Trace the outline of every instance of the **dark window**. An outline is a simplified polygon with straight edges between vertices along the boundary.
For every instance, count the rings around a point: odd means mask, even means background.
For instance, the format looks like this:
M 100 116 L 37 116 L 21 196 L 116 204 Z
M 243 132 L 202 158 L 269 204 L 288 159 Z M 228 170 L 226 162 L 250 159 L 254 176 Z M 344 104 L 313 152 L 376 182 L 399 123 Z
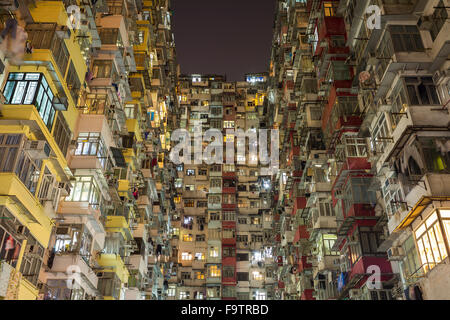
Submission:
M 233 247 L 223 247 L 223 257 L 234 257 L 236 254 L 236 249 Z
M 32 24 L 27 24 L 26 29 L 28 36 L 28 41 L 30 41 L 33 48 L 40 49 L 50 49 L 54 57 L 56 63 L 60 70 L 61 75 L 64 76 L 65 75 L 69 59 L 69 53 L 64 41 L 64 39 L 59 37 L 56 32 L 56 27 L 57 27 L 55 23 L 30 23 Z
M 235 268 L 231 266 L 224 266 L 223 269 L 223 277 L 226 278 L 233 278 L 235 274 Z
M 248 253 L 238 253 L 236 256 L 236 260 L 239 261 L 249 261 L 248 258 Z
M 247 272 L 237 272 L 237 281 L 249 281 L 249 273 Z
M 196 235 L 196 241 L 199 242 L 204 242 L 205 240 L 205 235 L 201 234 L 203 235 Z
M 434 41 L 435 41 L 441 30 L 448 18 L 447 8 L 442 0 L 440 0 L 439 4 L 434 8 L 436 8 L 432 16 L 432 24 L 430 29 L 430 33 L 433 40 Z
M 424 51 L 424 47 L 419 30 L 416 25 L 407 25 L 403 26 L 399 25 L 393 25 L 388 27 L 391 35 L 392 43 L 396 52 Z
M 0 172 L 14 172 L 32 194 L 35 194 L 40 174 L 40 170 L 43 160 L 33 159 L 24 151 L 23 146 L 24 135 L 0 135 Z
M 71 132 L 65 119 L 62 113 L 60 112 L 56 118 L 55 127 L 53 134 L 55 140 L 64 156 L 66 155 L 69 143 L 70 143 L 71 136 Z
M 117 42 L 119 38 L 119 29 L 117 28 L 102 28 L 101 30 L 100 28 L 99 34 L 102 44 L 116 45 Z
M 69 67 L 68 74 L 67 72 L 66 82 L 71 95 L 74 102 L 75 104 L 78 100 L 78 97 L 80 92 L 81 84 L 74 66 L 73 62 L 71 60 Z
M 405 82 L 409 99 L 411 105 L 438 105 L 440 104 L 436 88 L 431 77 L 406 77 Z

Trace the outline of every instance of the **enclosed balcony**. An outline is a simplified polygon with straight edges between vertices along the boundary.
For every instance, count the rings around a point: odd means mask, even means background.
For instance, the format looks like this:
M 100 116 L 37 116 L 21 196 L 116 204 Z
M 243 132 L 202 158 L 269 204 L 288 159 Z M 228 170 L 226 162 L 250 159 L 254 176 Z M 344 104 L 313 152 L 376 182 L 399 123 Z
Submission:
M 30 41 L 33 48 L 32 52 L 25 55 L 25 64 L 32 64 L 45 65 L 57 89 L 57 94 L 63 99 L 67 110 L 68 102 L 68 95 L 74 103 L 75 102 L 82 83 L 76 72 L 75 64 L 70 60 L 81 60 L 81 51 L 75 52 L 76 48 L 65 41 L 70 38 L 70 32 L 67 27 L 59 26 L 55 23 L 31 23 L 26 25 L 26 31 L 28 35 L 28 41 Z M 68 67 L 70 74 L 65 78 Z M 70 75 L 70 83 L 64 83 L 68 80 Z M 69 46 L 71 51 L 69 52 Z

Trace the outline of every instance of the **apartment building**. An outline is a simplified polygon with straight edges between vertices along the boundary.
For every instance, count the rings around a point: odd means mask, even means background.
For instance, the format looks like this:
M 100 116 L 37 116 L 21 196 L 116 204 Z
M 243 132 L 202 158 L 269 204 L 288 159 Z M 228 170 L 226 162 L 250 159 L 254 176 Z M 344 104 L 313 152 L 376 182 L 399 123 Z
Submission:
M 13 300 L 392 300 L 449 299 L 450 206 L 449 113 L 450 83 L 449 0 L 277 0 L 269 73 L 248 73 L 243 81 L 231 82 L 221 75 L 181 75 L 177 63 L 170 0 L 7 1 L 0 3 L 0 299 Z M 279 171 L 250 152 L 256 145 L 249 137 L 264 130 L 279 130 Z M 177 129 L 186 129 L 191 153 L 183 151 L 184 162 L 176 163 L 169 157 L 177 142 L 171 134 Z M 219 137 L 224 162 L 212 163 L 206 153 L 211 142 Z M 235 134 L 239 129 L 249 136 L 243 139 Z M 214 138 L 205 134 L 215 128 Z
M 179 76 L 179 101 L 182 114 L 180 128 L 186 129 L 190 134 L 192 150 L 190 163 L 185 162 L 177 166 L 178 177 L 174 184 L 179 193 L 176 198 L 179 222 L 174 222 L 173 237 L 171 241 L 173 248 L 173 262 L 178 264 L 178 269 L 169 280 L 169 290 L 171 299 L 222 299 L 226 300 L 245 299 L 267 299 L 270 285 L 274 283 L 273 274 L 266 275 L 266 264 L 271 265 L 272 259 L 270 242 L 266 235 L 271 226 L 270 198 L 269 194 L 271 182 L 267 176 L 260 176 L 260 166 L 256 158 L 252 161 L 233 152 L 231 156 L 231 163 L 227 163 L 227 144 L 231 143 L 232 149 L 249 147 L 249 140 L 239 139 L 234 130 L 257 132 L 265 101 L 267 74 L 249 74 L 243 82 L 227 82 L 223 76 L 213 75 L 199 75 Z M 202 151 L 211 141 L 206 141 L 205 133 L 209 129 L 217 129 L 223 140 L 223 155 L 224 163 L 210 163 Z
M 448 44 L 448 1 L 409 1 L 402 3 L 387 1 L 298 1 L 278 1 L 276 13 L 268 95 L 268 125 L 280 129 L 280 174 L 274 177 L 274 240 L 277 245 L 274 252 L 278 262 L 278 286 L 275 297 L 279 299 L 351 299 L 355 300 L 420 299 L 448 299 L 448 220 L 446 208 L 448 198 L 446 137 L 448 133 L 448 100 L 449 66 L 447 60 Z
M 0 127 L 2 145 L 0 245 L 1 250 L 0 295 L 3 299 L 87 300 L 92 299 L 123 300 L 162 299 L 167 289 L 163 280 L 170 270 L 169 232 L 171 227 L 170 213 L 176 209 L 173 201 L 175 171 L 165 156 L 170 148 L 168 137 L 177 120 L 175 87 L 177 75 L 176 54 L 171 29 L 169 1 L 113 1 L 21 1 L 2 4 L 2 53 Z M 26 34 L 23 40 L 16 36 Z

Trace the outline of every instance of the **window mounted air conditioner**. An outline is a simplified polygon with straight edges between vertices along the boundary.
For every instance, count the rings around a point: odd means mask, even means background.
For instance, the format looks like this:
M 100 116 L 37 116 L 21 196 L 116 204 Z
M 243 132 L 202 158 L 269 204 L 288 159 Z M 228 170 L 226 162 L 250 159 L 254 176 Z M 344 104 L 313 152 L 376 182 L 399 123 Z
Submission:
M 393 261 L 397 261 L 402 260 L 405 254 L 404 255 L 404 251 L 402 247 L 392 247 L 387 250 L 388 260 Z
M 42 140 L 38 140 L 34 141 L 29 139 L 26 143 L 26 144 L 24 149 L 32 159 L 48 159 L 50 155 L 51 149 L 47 142 Z

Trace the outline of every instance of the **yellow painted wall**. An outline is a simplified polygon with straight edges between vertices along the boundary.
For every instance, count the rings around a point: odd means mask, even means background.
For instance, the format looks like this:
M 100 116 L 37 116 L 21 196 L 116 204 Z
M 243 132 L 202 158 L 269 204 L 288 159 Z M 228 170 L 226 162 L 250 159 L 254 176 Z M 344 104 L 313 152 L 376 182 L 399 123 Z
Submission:
M 0 205 L 6 206 L 11 213 L 25 226 L 29 229 L 31 233 L 45 249 L 47 247 L 52 228 L 52 222 L 45 212 L 44 209 L 39 202 L 29 191 L 25 186 L 17 177 L 14 173 L 0 173 L 0 195 Z M 4 195 L 9 195 L 17 197 L 18 201 L 24 206 L 39 223 L 32 223 L 25 214 L 21 213 L 19 208 L 15 205 L 13 199 Z

